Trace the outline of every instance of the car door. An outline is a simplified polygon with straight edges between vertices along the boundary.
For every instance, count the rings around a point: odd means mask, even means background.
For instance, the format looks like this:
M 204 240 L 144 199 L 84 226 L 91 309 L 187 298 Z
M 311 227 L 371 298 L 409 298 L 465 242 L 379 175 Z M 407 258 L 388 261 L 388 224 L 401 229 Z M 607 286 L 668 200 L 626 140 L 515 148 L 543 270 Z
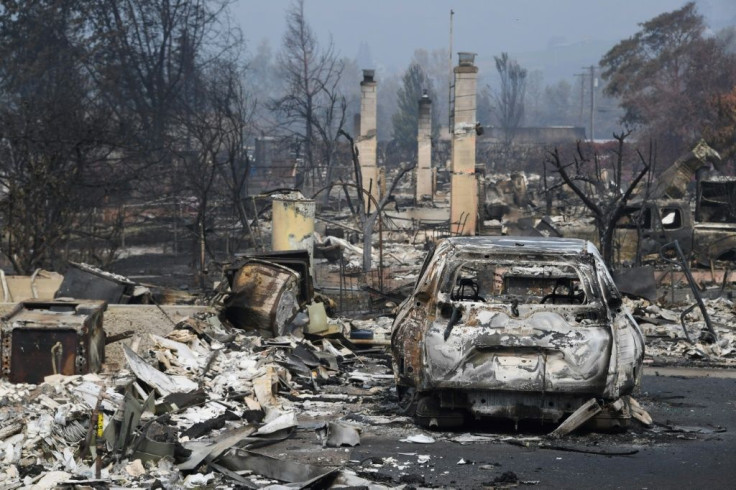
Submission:
M 692 251 L 692 227 L 688 225 L 690 223 L 685 214 L 690 209 L 685 209 L 680 203 L 674 203 L 661 206 L 659 210 L 660 212 L 659 220 L 661 227 L 660 235 L 664 236 L 664 243 L 670 243 L 677 240 L 686 256 Z

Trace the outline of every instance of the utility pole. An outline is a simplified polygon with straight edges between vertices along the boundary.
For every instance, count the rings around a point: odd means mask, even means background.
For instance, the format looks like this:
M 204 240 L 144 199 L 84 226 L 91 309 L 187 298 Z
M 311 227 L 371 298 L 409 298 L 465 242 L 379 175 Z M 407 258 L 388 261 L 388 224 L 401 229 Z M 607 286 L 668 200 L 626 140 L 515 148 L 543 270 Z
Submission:
M 586 72 L 581 72 L 583 73 L 578 73 L 573 76 L 580 78 L 580 102 L 579 119 L 578 117 L 579 124 L 584 125 L 584 98 L 585 82 Z
M 448 74 L 448 130 L 451 135 L 454 130 L 453 101 L 454 81 L 453 58 L 453 34 L 454 10 L 451 8 L 450 13 L 449 40 Z
M 595 88 L 597 85 L 597 80 L 595 77 L 595 66 L 591 65 L 589 68 L 590 72 L 590 125 L 591 131 L 590 138 L 591 142 L 594 141 L 594 124 L 595 102 Z

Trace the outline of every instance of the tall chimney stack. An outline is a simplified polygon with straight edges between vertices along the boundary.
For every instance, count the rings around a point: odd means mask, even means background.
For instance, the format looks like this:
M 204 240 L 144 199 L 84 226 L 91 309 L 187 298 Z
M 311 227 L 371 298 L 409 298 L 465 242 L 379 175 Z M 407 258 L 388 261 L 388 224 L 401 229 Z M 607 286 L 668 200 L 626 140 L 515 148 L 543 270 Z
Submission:
M 457 235 L 474 235 L 477 225 L 478 191 L 475 172 L 476 134 L 476 94 L 478 69 L 474 64 L 475 53 L 459 52 L 459 64 L 454 69 L 454 127 L 450 128 L 452 132 L 452 151 L 450 219 L 451 233 Z
M 415 194 L 415 199 L 417 203 L 426 200 L 433 201 L 432 171 L 431 158 L 431 134 L 432 132 L 431 115 L 432 102 L 425 89 L 423 96 L 418 102 L 418 120 L 417 151 L 416 183 Z
M 374 78 L 375 71 L 371 69 L 364 69 L 361 88 L 360 132 L 357 144 L 361 169 L 363 188 L 370 193 L 377 202 L 380 196 L 377 162 L 377 149 L 376 116 L 377 112 L 376 93 L 377 84 Z M 366 193 L 363 197 L 366 205 L 366 209 L 375 210 L 375 205 L 368 198 Z

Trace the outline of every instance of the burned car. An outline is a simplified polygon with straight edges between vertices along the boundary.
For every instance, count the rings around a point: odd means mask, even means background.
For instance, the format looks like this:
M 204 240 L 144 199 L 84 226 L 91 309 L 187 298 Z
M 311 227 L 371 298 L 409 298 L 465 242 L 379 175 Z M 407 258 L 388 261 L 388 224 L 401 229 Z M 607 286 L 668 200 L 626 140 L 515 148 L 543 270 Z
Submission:
M 421 425 L 446 427 L 461 424 L 466 416 L 506 418 L 514 420 L 531 419 L 556 422 L 595 398 L 604 406 L 622 408 L 620 399 L 632 393 L 640 381 L 644 350 L 643 337 L 639 326 L 623 308 L 621 298 L 595 246 L 581 239 L 530 237 L 459 237 L 442 240 L 426 259 L 413 292 L 401 305 L 393 325 L 391 343 L 395 377 L 400 403 Z

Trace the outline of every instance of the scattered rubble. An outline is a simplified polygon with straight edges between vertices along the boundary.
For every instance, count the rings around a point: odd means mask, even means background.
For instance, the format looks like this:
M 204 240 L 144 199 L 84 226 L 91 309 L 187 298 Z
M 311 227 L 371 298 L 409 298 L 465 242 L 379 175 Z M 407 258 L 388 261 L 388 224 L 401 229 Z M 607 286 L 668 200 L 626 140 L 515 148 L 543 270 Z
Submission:
M 429 484 L 428 471 L 435 456 L 423 453 L 450 441 L 459 445 L 510 444 L 526 448 L 578 452 L 608 456 L 625 456 L 664 438 L 698 438 L 726 430 L 719 427 L 691 427 L 653 421 L 647 410 L 651 400 L 623 396 L 613 400 L 583 398 L 580 409 L 549 435 L 530 436 L 486 431 L 472 423 L 462 427 L 480 432 L 418 432 L 412 418 L 404 416 L 394 386 L 390 346 L 393 317 L 339 318 L 334 313 L 335 304 L 312 283 L 312 259 L 304 252 L 249 253 L 231 263 L 212 303 L 216 308 L 175 320 L 161 308 L 162 318 L 149 317 L 150 334 L 139 338 L 142 328 L 107 336 L 107 340 L 131 340 L 114 345 L 121 355 L 114 362 L 93 367 L 71 370 L 59 368 L 72 351 L 66 349 L 54 358 L 50 345 L 43 344 L 42 364 L 33 364 L 36 377 L 17 377 L 4 358 L 0 394 L 0 488 L 70 486 L 197 488 L 202 486 L 296 488 L 311 486 L 368 486 L 375 489 Z M 718 341 L 710 335 L 702 311 L 683 305 L 663 302 L 659 281 L 648 281 L 642 290 L 636 275 L 630 280 L 633 294 L 642 294 L 649 299 L 622 299 L 647 337 L 644 364 L 732 367 L 736 361 L 733 302 L 722 287 L 718 295 L 702 295 Z M 417 280 L 430 236 L 412 224 L 385 232 L 393 238 L 373 247 L 374 258 L 402 288 L 373 290 L 393 309 L 410 291 L 403 286 Z M 316 236 L 317 265 L 323 270 L 344 275 L 361 274 L 363 249 L 344 237 Z M 620 409 L 639 423 L 624 446 L 610 449 L 596 447 L 600 438 L 578 430 L 594 415 Z M 112 280 L 111 301 L 126 302 L 143 290 L 135 282 L 83 266 L 75 268 L 91 275 L 90 284 Z M 453 460 L 458 466 L 475 465 L 489 472 L 489 486 L 537 485 L 489 462 L 466 457 Z M 352 459 L 363 443 L 376 435 L 393 440 L 404 449 L 366 461 Z M 558 236 L 565 227 L 558 216 L 530 223 L 529 235 Z M 549 299 L 558 311 L 574 311 L 575 290 L 564 296 L 555 289 Z M 14 323 L 15 311 L 3 318 L 3 357 L 12 354 L 18 337 L 10 344 L 5 333 Z M 456 302 L 475 303 L 473 287 L 458 283 Z M 476 304 L 471 310 L 476 321 L 487 321 Z M 443 325 L 451 338 L 459 333 L 447 324 Z M 508 304 L 510 314 L 524 306 Z M 51 319 L 52 331 L 64 324 Z M 68 320 L 67 310 L 53 312 Z M 578 309 L 592 312 L 589 303 Z
M 643 299 L 635 300 L 626 299 L 628 307 L 641 327 L 647 339 L 645 364 L 660 365 L 664 364 L 677 365 L 689 364 L 694 365 L 706 363 L 710 366 L 732 367 L 736 365 L 736 333 L 735 327 L 736 311 L 733 301 L 723 297 L 711 300 L 703 299 L 711 320 L 719 341 L 713 342 L 701 312 L 686 305 L 682 306 L 674 305 L 664 308 Z
M 141 355 L 126 346 L 125 353 L 129 369 L 117 372 L 66 376 L 53 375 L 36 385 L 4 382 L 0 386 L 2 430 L 0 434 L 0 458 L 6 467 L 3 484 L 50 484 L 49 480 L 70 484 L 77 478 L 112 480 L 119 486 L 151 485 L 157 478 L 167 485 L 197 486 L 218 478 L 232 479 L 249 487 L 261 486 L 235 473 L 245 471 L 283 482 L 310 484 L 334 474 L 335 469 L 297 463 L 259 454 L 253 450 L 290 438 L 299 427 L 297 415 L 311 412 L 335 395 L 330 404 L 344 400 L 328 388 L 336 383 L 351 383 L 349 375 L 359 358 L 336 339 L 312 342 L 287 336 L 267 339 L 221 325 L 210 314 L 184 320 L 166 337 L 153 336 L 154 349 Z M 325 447 L 355 446 L 360 440 L 360 427 L 337 421 L 322 426 Z M 100 437 L 105 442 L 102 446 L 92 443 L 98 425 L 91 413 L 98 409 L 102 419 Z M 97 472 L 93 461 L 84 457 L 101 453 L 102 467 Z M 215 473 L 205 479 L 201 473 L 189 474 L 203 465 Z

